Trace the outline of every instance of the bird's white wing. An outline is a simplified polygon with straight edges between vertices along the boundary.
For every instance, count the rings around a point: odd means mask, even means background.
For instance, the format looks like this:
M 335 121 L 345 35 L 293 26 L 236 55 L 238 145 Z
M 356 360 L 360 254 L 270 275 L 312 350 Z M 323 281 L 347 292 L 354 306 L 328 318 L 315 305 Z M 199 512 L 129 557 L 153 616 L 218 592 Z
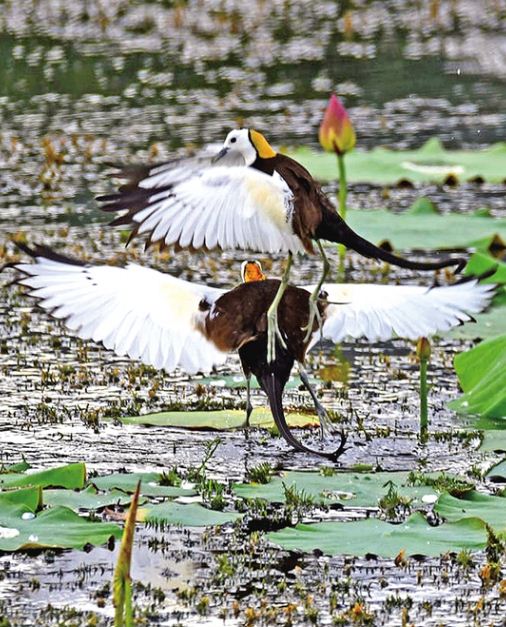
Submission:
M 113 224 L 133 224 L 135 235 L 146 235 L 149 242 L 162 242 L 168 245 L 177 244 L 182 247 L 255 250 L 261 252 L 301 252 L 304 248 L 292 229 L 293 194 L 284 180 L 276 172 L 272 177 L 247 166 L 211 166 L 198 169 L 181 165 L 172 168 L 162 165 L 149 171 L 145 177 L 134 185 L 128 185 L 117 193 L 101 198 L 109 203 L 102 208 L 107 211 L 127 210 L 127 213 L 116 219 Z
M 323 337 L 338 342 L 346 338 L 356 338 L 363 337 L 371 341 L 383 341 L 395 337 L 414 339 L 444 331 L 473 319 L 470 314 L 481 312 L 490 302 L 496 289 L 494 285 L 480 283 L 478 279 L 471 279 L 453 285 L 429 288 L 421 286 L 407 285 L 339 284 L 324 285 L 322 289 L 328 293 L 329 304 L 323 328 Z M 317 336 L 312 343 L 319 341 Z
M 126 355 L 158 368 L 171 371 L 179 367 L 190 373 L 209 370 L 225 361 L 227 355 L 221 352 L 198 330 L 199 304 L 202 298 L 211 304 L 222 294 L 222 290 L 188 282 L 132 263 L 125 268 L 103 265 L 83 265 L 52 259 L 35 252 L 35 263 L 16 264 L 16 268 L 26 275 L 18 282 L 30 288 L 29 294 L 39 300 L 39 305 L 56 318 L 64 320 L 66 326 L 80 337 L 98 342 L 119 355 Z

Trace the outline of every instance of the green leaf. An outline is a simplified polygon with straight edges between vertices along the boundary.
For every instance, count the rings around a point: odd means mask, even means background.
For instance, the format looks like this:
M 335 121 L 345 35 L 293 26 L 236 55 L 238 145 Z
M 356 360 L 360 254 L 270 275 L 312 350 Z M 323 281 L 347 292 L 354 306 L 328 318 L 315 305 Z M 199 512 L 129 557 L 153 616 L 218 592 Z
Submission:
M 472 255 L 467 264 L 464 271 L 464 274 L 469 275 L 480 275 L 496 267 L 495 273 L 483 281 L 485 283 L 506 285 L 506 263 L 492 257 L 482 252 L 477 252 Z
M 406 211 L 407 214 L 414 215 L 429 215 L 440 214 L 434 203 L 429 199 L 425 197 L 418 197 L 415 201 Z
M 263 484 L 250 483 L 244 484 L 234 484 L 233 489 L 234 493 L 243 498 L 259 498 L 274 502 L 285 502 L 285 488 L 295 487 L 297 491 L 314 498 L 318 501 L 326 504 L 339 503 L 351 507 L 377 507 L 379 499 L 387 493 L 390 482 L 394 484 L 399 496 L 412 498 L 414 503 L 421 504 L 424 496 L 431 500 L 437 494 L 432 488 L 425 486 L 410 486 L 406 485 L 409 473 L 405 472 L 384 472 L 372 473 L 338 472 L 330 476 L 324 476 L 317 472 L 290 471 L 279 477 L 273 477 L 269 483 Z
M 456 521 L 466 517 L 479 518 L 491 526 L 494 532 L 506 538 L 506 498 L 479 493 L 473 490 L 457 498 L 447 493 L 441 495 L 434 507 L 435 511 L 449 521 Z
M 70 489 L 79 489 L 83 488 L 86 480 L 86 467 L 84 463 L 75 463 L 29 474 L 16 473 L 0 474 L 0 488 L 31 486 L 39 486 L 43 488 L 50 487 L 60 487 Z
M 108 490 L 117 489 L 129 493 L 135 492 L 138 481 L 141 481 L 141 495 L 151 497 L 164 497 L 173 498 L 181 496 L 189 496 L 197 494 L 195 490 L 172 486 L 164 486 L 159 484 L 161 478 L 161 474 L 152 472 L 153 473 L 116 473 L 100 477 L 95 477 L 89 481 L 96 487 L 101 490 Z
M 122 491 L 116 490 L 99 493 L 93 486 L 89 486 L 85 490 L 77 491 L 61 489 L 51 490 L 44 490 L 43 495 L 44 504 L 51 506 L 64 506 L 76 511 L 81 510 L 97 510 L 110 505 L 117 504 L 124 505 L 130 501 L 130 497 Z
M 34 512 L 41 508 L 43 503 L 43 497 L 41 487 L 28 487 L 30 488 L 25 488 L 0 492 L 0 512 L 4 506 L 22 505 Z
M 97 523 L 81 517 L 68 508 L 62 507 L 51 508 L 35 515 L 33 509 L 27 503 L 33 497 L 29 497 L 26 490 L 22 490 L 24 503 L 16 503 L 3 500 L 0 509 L 0 551 L 14 551 L 22 549 L 65 548 L 73 548 L 80 549 L 89 544 L 103 544 L 111 537 L 121 537 L 121 528 L 111 523 Z
M 506 481 L 506 459 L 495 465 L 487 472 L 486 477 L 493 480 Z
M 412 249 L 467 249 L 479 238 L 491 237 L 497 234 L 501 239 L 506 239 L 506 219 L 500 219 L 457 214 L 447 214 L 443 215 L 418 213 L 412 214 L 406 212 L 398 214 L 382 209 L 376 210 L 347 210 L 347 223 L 363 237 L 375 243 L 379 243 L 388 240 L 394 248 L 403 250 Z
M 198 383 L 214 387 L 222 388 L 240 389 L 242 388 L 246 389 L 246 378 L 242 375 L 239 374 L 235 375 L 205 377 L 198 380 Z M 298 388 L 303 385 L 299 376 L 291 375 L 285 387 L 287 389 Z M 255 377 L 251 377 L 251 389 L 261 389 Z M 311 383 L 318 383 L 317 379 L 309 377 Z
M 395 557 L 403 549 L 407 555 L 419 555 L 436 556 L 452 551 L 483 549 L 486 545 L 487 535 L 485 523 L 477 518 L 467 518 L 454 523 L 447 523 L 435 527 L 428 524 L 421 513 L 417 512 L 409 517 L 405 523 L 398 525 L 393 525 L 377 519 L 368 519 L 349 522 L 332 522 L 313 524 L 303 524 L 267 534 L 269 540 L 287 550 L 298 550 L 308 552 L 318 549 L 328 555 L 352 555 L 359 556 L 370 554 L 386 557 Z
M 233 512 L 224 512 L 211 510 L 206 508 L 199 504 L 193 503 L 185 505 L 171 502 L 162 503 L 139 508 L 138 513 L 138 520 L 153 523 L 179 525 L 192 527 L 211 526 L 220 525 L 237 520 L 243 515 Z
M 480 314 L 474 315 L 475 323 L 470 322 L 446 332 L 440 334 L 441 336 L 461 340 L 491 339 L 506 333 L 506 308 L 502 306 L 499 307 L 495 306 L 488 311 Z
M 450 174 L 461 180 L 465 180 L 479 176 L 490 182 L 502 182 L 506 174 L 506 144 L 498 143 L 481 150 L 446 150 L 437 138 L 433 138 L 417 150 L 397 151 L 379 147 L 367 152 L 355 150 L 345 156 L 348 182 L 363 182 L 381 184 L 393 184 L 403 179 L 424 182 L 430 181 L 443 182 Z M 336 159 L 335 155 L 322 152 L 316 152 L 306 148 L 298 148 L 290 151 L 289 155 L 298 161 L 309 170 L 314 177 L 321 181 L 329 181 L 336 180 L 338 176 Z
M 214 411 L 179 411 L 163 412 L 134 417 L 127 417 L 120 420 L 125 424 L 136 424 L 194 429 L 225 430 L 240 428 L 244 424 L 245 418 L 245 412 L 241 410 L 216 410 Z M 270 410 L 263 408 L 254 408 L 250 418 L 250 426 L 270 429 L 274 427 L 274 423 Z M 304 427 L 319 425 L 318 417 L 313 414 L 288 413 L 287 418 L 288 425 L 292 427 Z
M 506 334 L 482 342 L 472 349 L 456 356 L 454 362 L 461 387 L 465 393 L 457 399 L 450 402 L 449 407 L 460 413 L 471 414 L 477 414 L 488 417 L 502 418 L 506 416 Z
M 0 470 L 0 475 L 6 473 L 23 473 L 31 467 L 23 458 L 23 461 L 13 464 L 6 466 L 1 465 Z
M 485 431 L 484 430 L 482 442 L 478 450 L 486 452 L 506 452 L 506 429 L 490 429 Z M 504 426 L 506 427 L 506 423 Z

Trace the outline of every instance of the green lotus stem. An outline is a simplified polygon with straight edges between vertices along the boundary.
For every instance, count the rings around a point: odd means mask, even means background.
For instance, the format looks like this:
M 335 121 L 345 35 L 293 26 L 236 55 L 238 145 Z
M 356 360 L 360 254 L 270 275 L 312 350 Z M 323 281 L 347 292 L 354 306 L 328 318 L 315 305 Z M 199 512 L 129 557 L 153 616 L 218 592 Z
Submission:
M 338 163 L 339 177 L 338 206 L 339 207 L 338 212 L 341 217 L 346 221 L 346 213 L 347 185 L 346 172 L 344 158 L 344 154 L 336 151 Z M 338 244 L 339 260 L 339 274 L 341 278 L 344 278 L 344 266 L 346 247 L 342 244 Z
M 416 351 L 420 366 L 420 442 L 427 442 L 428 432 L 428 395 L 427 376 L 428 364 L 430 359 L 431 347 L 429 340 L 422 336 L 418 341 Z

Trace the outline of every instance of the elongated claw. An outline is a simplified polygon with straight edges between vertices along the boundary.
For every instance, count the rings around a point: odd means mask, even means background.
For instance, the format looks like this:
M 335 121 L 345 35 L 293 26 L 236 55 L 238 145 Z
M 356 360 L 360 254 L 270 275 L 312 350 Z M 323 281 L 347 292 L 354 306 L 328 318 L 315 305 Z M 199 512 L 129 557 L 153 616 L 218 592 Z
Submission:
M 287 347 L 286 343 L 281 334 L 278 324 L 277 313 L 277 309 L 268 312 L 267 347 L 267 362 L 270 363 L 275 360 L 276 350 L 276 338 L 277 338 L 281 346 L 286 349 Z

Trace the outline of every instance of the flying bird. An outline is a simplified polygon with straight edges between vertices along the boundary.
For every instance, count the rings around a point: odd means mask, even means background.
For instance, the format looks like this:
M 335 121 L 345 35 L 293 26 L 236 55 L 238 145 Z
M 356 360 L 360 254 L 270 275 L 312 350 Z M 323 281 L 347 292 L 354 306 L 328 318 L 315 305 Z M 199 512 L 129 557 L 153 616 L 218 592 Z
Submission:
M 62 320 L 70 331 L 83 339 L 90 339 L 121 356 L 125 355 L 169 372 L 179 367 L 189 373 L 206 372 L 225 362 L 228 353 L 237 351 L 246 377 L 247 385 L 246 423 L 251 413 L 250 380 L 253 373 L 268 398 L 273 417 L 280 433 L 293 448 L 335 460 L 343 451 L 345 438 L 342 433 L 339 447 L 335 451 L 314 450 L 298 441 L 287 426 L 282 403 L 283 391 L 295 362 L 299 365 L 302 382 L 309 390 L 325 433 L 329 426 L 329 419 L 311 387 L 303 365 L 306 353 L 323 338 L 338 342 L 346 338 L 365 338 L 371 341 L 386 340 L 397 336 L 412 339 L 443 331 L 473 319 L 471 314 L 484 310 L 492 298 L 495 286 L 481 283 L 478 278 L 466 278 L 449 286 L 426 287 L 413 285 L 326 284 L 317 302 L 322 325 L 315 320 L 309 341 L 303 328 L 309 314 L 312 286 L 305 288 L 287 286 L 279 305 L 279 324 L 284 343 L 278 342 L 275 360 L 269 361 L 267 354 L 267 313 L 279 289 L 280 280 L 266 279 L 257 261 L 242 264 L 242 283 L 229 291 L 180 279 L 130 262 L 126 267 L 87 264 L 57 253 L 44 246 L 29 247 L 17 245 L 35 261 L 12 264 L 20 274 L 16 282 L 27 287 L 40 306 L 55 318 Z
M 115 175 L 128 181 L 115 193 L 99 197 L 106 212 L 126 211 L 112 221 L 111 225 L 128 225 L 132 227 L 131 237 L 145 236 L 147 245 L 154 243 L 192 249 L 212 248 L 250 250 L 268 253 L 287 252 L 288 262 L 276 295 L 268 311 L 268 361 L 275 357 L 275 336 L 282 346 L 284 341 L 278 322 L 277 309 L 287 285 L 293 256 L 297 253 L 314 253 L 314 241 L 323 260 L 323 273 L 311 296 L 305 339 L 310 338 L 315 317 L 319 318 L 319 310 L 316 304 L 320 290 L 330 268 L 321 240 L 343 244 L 366 257 L 382 260 L 400 267 L 418 270 L 432 270 L 453 266 L 460 270 L 466 262 L 461 258 L 451 258 L 430 262 L 411 261 L 397 256 L 376 246 L 353 231 L 337 213 L 333 205 L 307 170 L 295 160 L 274 150 L 262 134 L 252 129 L 232 130 L 227 136 L 221 150 L 212 158 L 205 156 L 174 160 L 149 166 L 127 166 Z

